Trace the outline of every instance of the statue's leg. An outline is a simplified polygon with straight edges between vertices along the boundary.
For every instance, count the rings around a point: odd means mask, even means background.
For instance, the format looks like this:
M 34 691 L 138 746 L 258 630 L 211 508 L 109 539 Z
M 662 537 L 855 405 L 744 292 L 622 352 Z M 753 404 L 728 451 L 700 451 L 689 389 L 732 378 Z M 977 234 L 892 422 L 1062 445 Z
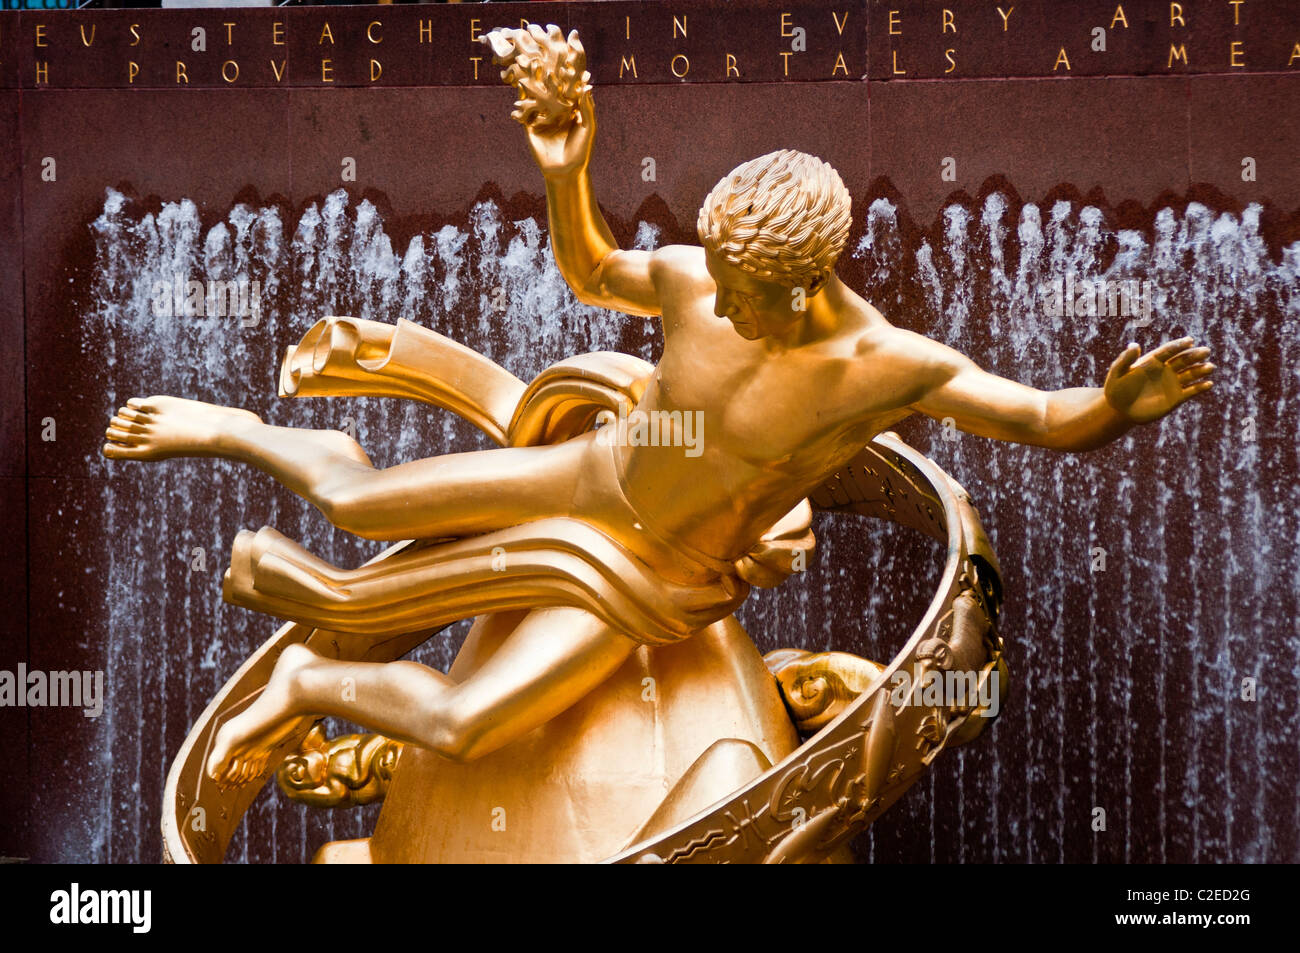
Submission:
M 332 523 L 346 531 L 371 539 L 440 538 L 480 533 L 540 518 L 565 514 L 572 500 L 580 467 L 580 449 L 563 444 L 451 454 L 376 470 L 358 444 L 342 432 L 269 426 L 250 412 L 184 399 L 163 396 L 132 400 L 113 417 L 103 453 L 113 459 L 155 460 L 181 456 L 216 456 L 246 462 L 262 470 L 321 510 Z
M 285 649 L 260 697 L 218 731 L 208 762 L 208 774 L 221 783 L 238 784 L 262 774 L 272 750 L 299 727 L 303 719 L 333 714 L 395 739 L 425 747 L 453 760 L 468 761 L 506 745 L 567 709 L 615 672 L 638 644 L 582 610 L 569 608 L 548 608 L 531 610 L 484 665 L 459 684 L 443 673 L 414 662 L 366 663 L 331 661 L 298 644 Z

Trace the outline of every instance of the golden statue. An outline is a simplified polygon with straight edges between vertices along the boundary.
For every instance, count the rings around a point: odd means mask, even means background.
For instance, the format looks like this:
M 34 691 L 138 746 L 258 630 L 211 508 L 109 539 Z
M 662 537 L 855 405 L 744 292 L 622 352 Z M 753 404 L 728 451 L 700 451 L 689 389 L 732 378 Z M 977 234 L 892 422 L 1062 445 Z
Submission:
M 967 670 L 985 687 L 1002 669 L 996 632 L 997 564 L 961 487 L 885 431 L 914 413 L 952 422 L 966 433 L 1069 451 L 1094 449 L 1211 388 L 1209 350 L 1184 337 L 1143 355 L 1133 343 L 1113 362 L 1103 386 L 1046 392 L 989 374 L 949 347 L 892 325 L 834 273 L 850 228 L 850 198 L 836 171 L 814 156 L 784 149 L 743 163 L 714 186 L 697 217 L 700 244 L 637 252 L 617 247 L 597 205 L 588 170 L 597 121 L 578 35 L 532 26 L 486 36 L 520 98 L 515 113 L 545 179 L 551 240 L 559 270 L 586 304 L 663 319 L 664 351 L 656 367 L 624 354 L 581 355 L 547 369 L 528 385 L 468 348 L 411 323 L 324 318 L 285 356 L 280 395 L 380 395 L 424 400 L 468 418 L 503 446 L 377 468 L 347 434 L 268 426 L 251 412 L 172 397 L 133 399 L 112 418 L 103 452 L 115 461 L 217 456 L 252 464 L 316 506 L 333 525 L 371 540 L 403 542 L 358 569 L 335 568 L 269 528 L 238 536 L 222 589 L 226 600 L 290 621 L 210 706 L 168 782 L 178 801 L 163 817 L 169 854 L 218 859 L 235 821 L 274 768 L 286 793 L 313 803 L 340 805 L 388 798 L 374 838 L 326 847 L 325 860 L 534 859 L 824 859 L 895 799 L 944 744 L 967 740 L 981 729 L 975 697 L 899 707 L 886 677 Z M 753 585 L 774 586 L 807 563 L 812 505 L 889 516 L 951 543 L 943 591 L 902 655 L 887 667 L 838 653 L 773 652 L 766 667 L 732 615 Z M 448 623 L 479 617 L 449 674 L 397 658 Z M 219 802 L 222 832 L 181 838 L 189 812 L 201 801 Z M 331 714 L 379 733 L 328 741 L 311 725 Z M 797 758 L 798 730 L 820 732 L 819 761 Z

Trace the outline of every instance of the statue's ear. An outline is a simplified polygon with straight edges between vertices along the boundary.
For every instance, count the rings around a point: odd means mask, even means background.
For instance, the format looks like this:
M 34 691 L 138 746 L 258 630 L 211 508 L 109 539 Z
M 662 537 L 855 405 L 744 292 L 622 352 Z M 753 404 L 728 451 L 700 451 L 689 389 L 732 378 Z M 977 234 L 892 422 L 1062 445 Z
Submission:
M 818 276 L 811 281 L 807 290 L 809 297 L 816 294 L 827 284 L 828 275 L 824 274 Z

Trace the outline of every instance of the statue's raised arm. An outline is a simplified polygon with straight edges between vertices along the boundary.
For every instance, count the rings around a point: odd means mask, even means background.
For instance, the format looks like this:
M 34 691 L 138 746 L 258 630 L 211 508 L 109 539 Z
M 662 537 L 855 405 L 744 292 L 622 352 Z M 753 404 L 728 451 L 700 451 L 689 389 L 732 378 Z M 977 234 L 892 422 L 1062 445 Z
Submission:
M 619 249 L 601 213 L 591 185 L 589 167 L 596 122 L 590 77 L 585 68 L 586 54 L 575 30 L 566 38 L 559 27 L 530 24 L 527 28 L 497 29 L 479 38 L 490 46 L 504 82 L 514 87 L 518 96 L 512 116 L 524 126 L 532 155 L 545 177 L 551 241 L 557 264 L 568 284 L 582 303 L 642 315 L 662 313 L 651 273 L 652 253 Z

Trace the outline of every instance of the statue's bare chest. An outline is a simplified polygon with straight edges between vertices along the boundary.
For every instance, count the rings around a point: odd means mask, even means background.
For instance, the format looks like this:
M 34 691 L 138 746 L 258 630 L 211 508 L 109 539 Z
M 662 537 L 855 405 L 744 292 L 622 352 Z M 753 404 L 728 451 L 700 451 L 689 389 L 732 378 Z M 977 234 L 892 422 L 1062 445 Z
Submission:
M 743 340 L 726 322 L 718 321 L 717 326 L 670 336 L 647 397 L 662 409 L 703 412 L 705 445 L 763 467 L 820 469 L 824 461 L 861 446 L 875 433 L 902 417 L 898 402 L 863 380 L 864 373 L 849 353 L 768 351 L 760 343 Z

